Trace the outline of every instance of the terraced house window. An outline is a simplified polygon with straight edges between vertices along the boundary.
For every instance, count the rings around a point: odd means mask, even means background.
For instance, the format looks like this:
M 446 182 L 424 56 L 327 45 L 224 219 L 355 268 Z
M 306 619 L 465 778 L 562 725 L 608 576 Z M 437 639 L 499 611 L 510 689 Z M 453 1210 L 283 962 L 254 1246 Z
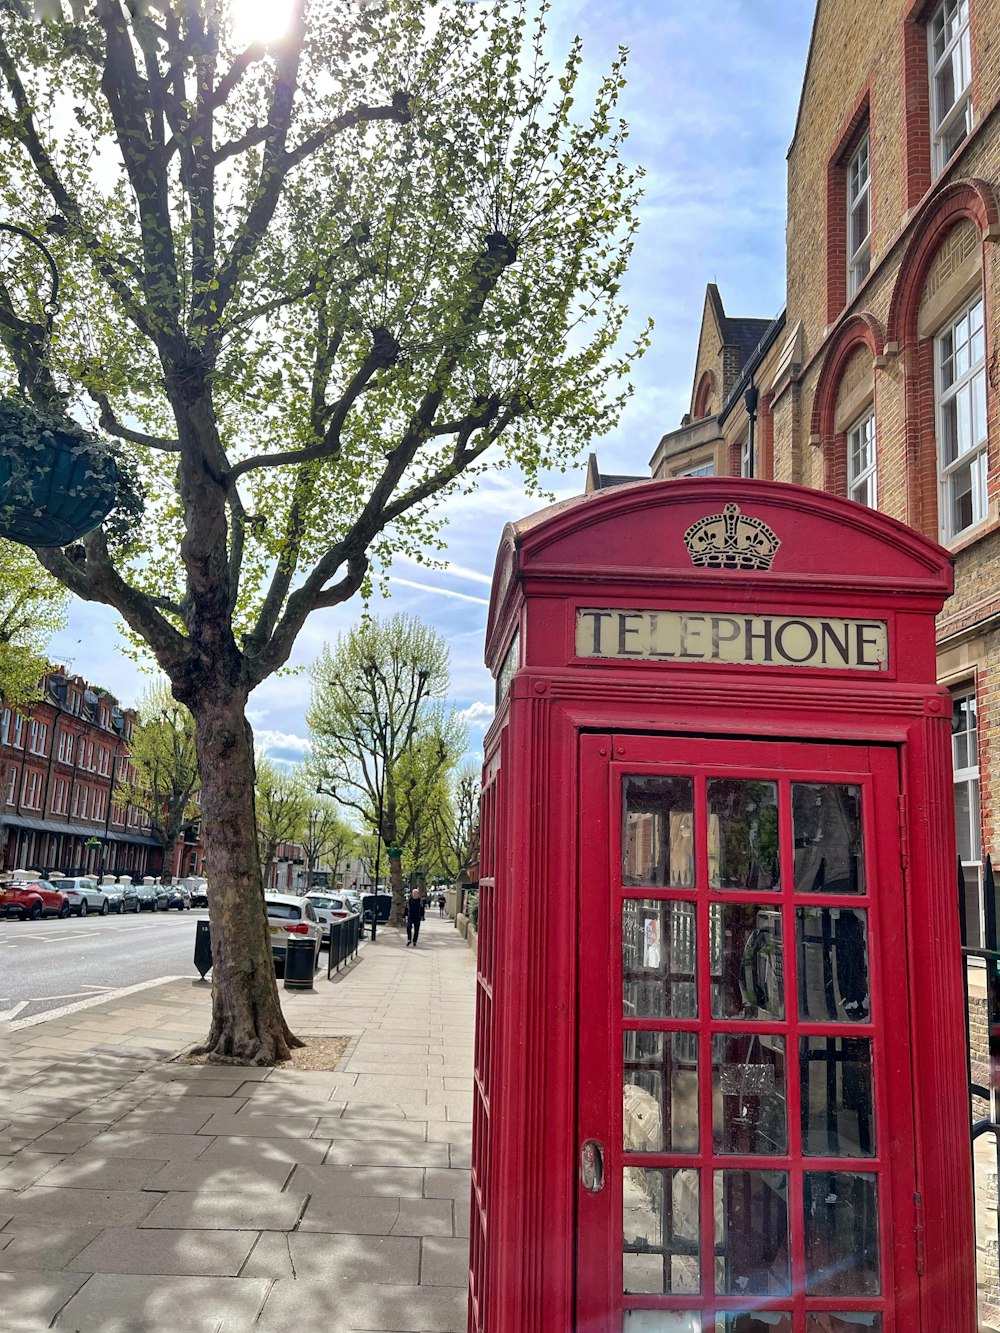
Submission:
M 932 134 L 932 162 L 934 174 L 938 174 L 972 129 L 971 70 L 971 45 L 969 15 L 969 0 L 945 0 L 934 12 L 928 24 Z
M 982 864 L 980 829 L 980 780 L 978 756 L 978 729 L 976 695 L 973 689 L 954 691 L 952 734 L 956 836 L 959 860 L 962 866 L 965 894 L 965 910 L 969 947 L 983 947 L 981 874 Z
M 877 507 L 876 428 L 874 409 L 868 408 L 864 416 L 848 431 L 847 444 L 848 474 L 848 495 L 850 499 L 873 508 Z
M 850 159 L 847 166 L 848 246 L 848 297 L 853 296 L 869 273 L 871 261 L 871 185 L 870 134 L 866 133 L 858 149 Z
M 981 295 L 946 326 L 936 339 L 937 425 L 940 489 L 940 523 L 943 541 L 952 539 L 985 519 L 987 506 L 987 441 L 984 303 Z

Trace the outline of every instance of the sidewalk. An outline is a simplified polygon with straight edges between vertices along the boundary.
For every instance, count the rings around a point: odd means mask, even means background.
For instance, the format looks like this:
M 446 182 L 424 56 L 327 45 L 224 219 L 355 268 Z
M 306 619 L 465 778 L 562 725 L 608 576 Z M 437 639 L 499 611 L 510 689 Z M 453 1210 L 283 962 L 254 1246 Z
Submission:
M 387 929 L 329 984 L 322 973 L 312 994 L 281 993 L 286 1016 L 297 1034 L 352 1036 L 344 1058 L 333 1072 L 175 1065 L 168 1059 L 208 1031 L 209 986 L 179 980 L 0 1035 L 0 1327 L 7 1333 L 48 1328 L 94 1333 L 316 1329 L 324 1333 L 465 1333 L 474 988 L 474 956 L 450 923 L 427 918 L 418 950 L 407 950 L 401 933 Z

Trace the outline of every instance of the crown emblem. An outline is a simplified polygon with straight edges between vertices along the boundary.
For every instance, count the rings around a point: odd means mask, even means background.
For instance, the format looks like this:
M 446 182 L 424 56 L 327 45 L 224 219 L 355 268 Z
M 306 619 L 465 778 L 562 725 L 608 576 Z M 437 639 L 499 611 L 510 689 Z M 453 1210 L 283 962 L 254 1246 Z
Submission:
M 780 543 L 775 533 L 763 520 L 742 515 L 738 504 L 728 503 L 721 514 L 710 515 L 697 521 L 684 533 L 684 540 L 694 566 L 715 569 L 754 570 L 769 570 Z

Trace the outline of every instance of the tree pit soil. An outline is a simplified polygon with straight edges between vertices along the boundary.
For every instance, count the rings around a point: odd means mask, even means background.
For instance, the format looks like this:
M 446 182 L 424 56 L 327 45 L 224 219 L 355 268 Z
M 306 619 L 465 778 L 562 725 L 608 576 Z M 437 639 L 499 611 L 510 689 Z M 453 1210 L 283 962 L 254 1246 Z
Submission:
M 347 1049 L 352 1038 L 346 1036 L 328 1037 L 314 1037 L 299 1033 L 299 1038 L 306 1044 L 291 1049 L 291 1058 L 275 1066 L 284 1069 L 315 1071 L 333 1071 L 339 1063 Z M 205 1054 L 199 1055 L 183 1054 L 175 1058 L 174 1063 L 193 1066 L 209 1064 L 209 1057 Z M 229 1066 L 240 1063 L 235 1061 L 226 1061 Z M 247 1062 L 246 1067 L 254 1067 L 251 1062 Z

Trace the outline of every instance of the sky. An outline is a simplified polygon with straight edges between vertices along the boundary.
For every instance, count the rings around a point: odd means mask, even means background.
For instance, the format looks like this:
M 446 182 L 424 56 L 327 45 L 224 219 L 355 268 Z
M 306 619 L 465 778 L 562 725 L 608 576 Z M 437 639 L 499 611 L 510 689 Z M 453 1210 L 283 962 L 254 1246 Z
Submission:
M 812 0 L 567 0 L 551 0 L 550 51 L 564 52 L 575 34 L 583 36 L 586 77 L 594 82 L 622 44 L 631 50 L 620 112 L 631 128 L 625 156 L 646 168 L 640 230 L 624 291 L 635 333 L 650 316 L 655 323 L 651 348 L 632 374 L 635 391 L 614 433 L 593 441 L 602 471 L 645 475 L 658 440 L 688 409 L 706 283 L 717 282 L 728 315 L 769 318 L 784 304 L 785 157 L 792 133 L 813 14 Z M 494 472 L 471 495 L 448 501 L 447 569 L 432 569 L 400 560 L 392 566 L 388 600 L 373 599 L 372 614 L 414 614 L 445 636 L 451 656 L 451 701 L 469 724 L 471 757 L 478 758 L 492 713 L 493 684 L 482 660 L 491 573 L 503 526 L 541 507 L 511 472 Z M 140 671 L 124 650 L 111 609 L 74 602 L 66 628 L 51 641 L 50 657 L 116 694 L 124 705 L 135 704 L 156 677 Z M 250 699 L 249 716 L 258 744 L 279 762 L 299 762 L 307 751 L 308 676 L 301 670 L 264 682 Z M 363 608 L 355 601 L 314 615 L 300 635 L 290 665 L 301 669 L 354 623 Z M 584 491 L 585 459 L 576 471 L 551 478 L 558 499 Z

